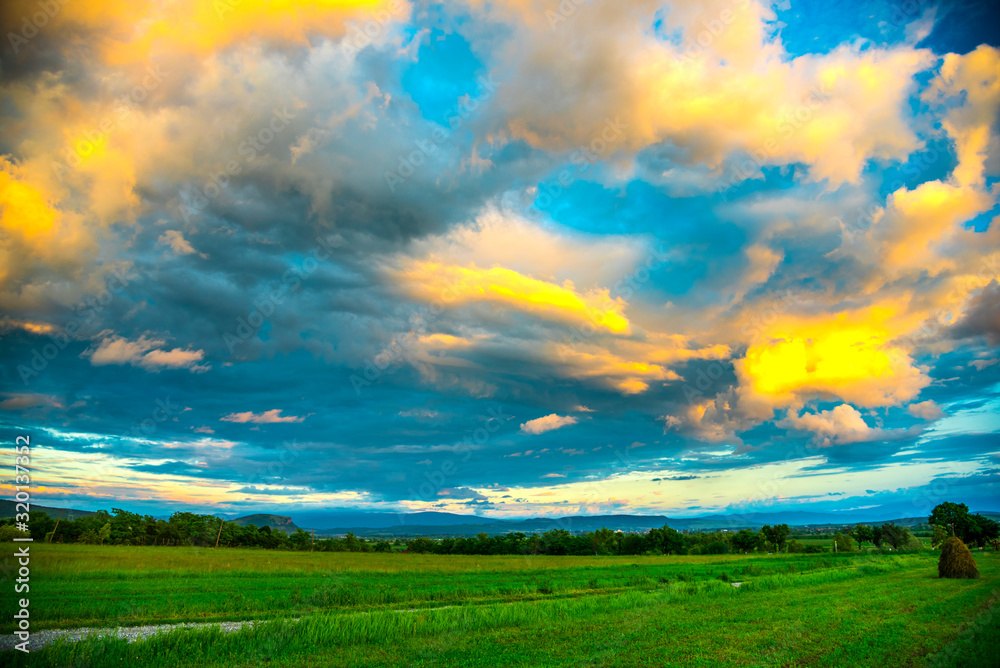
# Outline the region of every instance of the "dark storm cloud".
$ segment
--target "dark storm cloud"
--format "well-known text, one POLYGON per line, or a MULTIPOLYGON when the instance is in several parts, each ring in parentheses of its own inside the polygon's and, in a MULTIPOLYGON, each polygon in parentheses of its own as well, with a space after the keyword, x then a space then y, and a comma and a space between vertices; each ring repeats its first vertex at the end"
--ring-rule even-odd
POLYGON ((1000 343, 1000 284, 994 279, 976 296, 972 299, 962 319, 954 325, 951 330, 954 337, 959 339, 968 337, 983 336, 994 346, 1000 343))

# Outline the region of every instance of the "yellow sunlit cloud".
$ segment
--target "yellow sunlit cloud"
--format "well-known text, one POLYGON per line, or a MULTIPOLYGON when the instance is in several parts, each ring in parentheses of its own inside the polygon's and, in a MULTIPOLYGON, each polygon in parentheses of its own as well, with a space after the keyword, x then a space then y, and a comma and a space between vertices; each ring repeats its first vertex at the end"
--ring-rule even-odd
POLYGON ((83 249, 86 244, 76 231, 67 225, 62 214, 42 185, 33 181, 21 167, 0 156, 0 287, 6 287, 24 273, 30 263, 41 261, 52 264, 59 264, 83 249))
POLYGON ((45 195, 38 189, 17 179, 20 170, 8 161, 0 158, 0 225, 7 234, 18 234, 31 241, 49 237, 55 229, 57 213, 46 199, 45 195))
POLYGON ((514 309, 561 321, 579 324, 588 323, 616 334, 629 334, 631 325, 622 312, 626 305, 623 299, 610 297, 607 288, 580 294, 569 280, 562 285, 537 279, 506 268, 496 266, 483 270, 474 265, 463 267, 421 260, 399 275, 405 287, 425 299, 442 301, 445 305, 459 305, 478 301, 499 303, 514 309))
MULTIPOLYGON (((403 0, 216 0, 175 0, 168 2, 129 2, 125 0, 98 0, 87 2, 66 2, 46 26, 51 31, 94 30, 100 53, 107 64, 119 66, 148 62, 151 57, 184 54, 204 56, 245 41, 271 42, 306 45, 310 35, 340 36, 346 32, 345 20, 374 17, 405 18, 407 3, 403 0)), ((30 0, 14 0, 4 9, 8 16, 29 16, 38 10, 37 2, 30 0)))
POLYGON ((604 378, 613 387, 625 394, 638 394, 648 389, 650 381, 657 380, 664 381, 678 379, 677 374, 660 365, 624 358, 596 346, 581 348, 561 344, 554 346, 554 352, 551 359, 562 363, 567 374, 578 378, 604 378))
POLYGON ((959 224, 993 207, 993 198, 988 194, 975 188, 950 184, 936 180, 926 182, 912 190, 901 189, 891 195, 886 216, 880 223, 885 229, 882 259, 889 268, 937 271, 955 266, 949 257, 941 257, 941 243, 962 231, 959 224))
POLYGON ((946 119, 941 125, 955 141, 958 164, 953 173, 954 181, 960 185, 982 184, 984 167, 995 121, 997 109, 1000 105, 1000 49, 983 44, 968 54, 946 54, 939 75, 933 80, 929 89, 923 96, 925 100, 936 102, 959 100, 960 104, 951 103, 946 119))
POLYGON ((903 332, 894 329, 893 312, 885 307, 876 307, 854 314, 841 314, 833 318, 798 321, 788 319, 774 327, 767 334, 748 348, 745 358, 737 363, 737 369, 755 395, 768 399, 773 406, 796 405, 812 396, 837 397, 862 407, 898 405, 913 398, 930 382, 920 369, 913 366, 908 351, 891 342, 903 332))
POLYGON ((935 64, 931 51, 908 47, 863 49, 846 43, 828 53, 791 57, 766 26, 777 18, 769 2, 671 2, 670 26, 681 35, 679 44, 653 36, 642 18, 641 3, 624 8, 618 3, 588 3, 588 11, 573 14, 573 30, 554 30, 546 19, 544 2, 507 1, 507 12, 518 28, 517 48, 506 52, 507 64, 531 91, 551 87, 564 91, 558 100, 529 95, 507 95, 500 103, 508 109, 510 134, 542 149, 570 149, 600 140, 592 150, 605 153, 630 150, 669 141, 688 150, 692 160, 716 169, 734 152, 752 155, 752 167, 738 179, 752 178, 760 165, 802 162, 810 165, 809 180, 858 183, 868 159, 904 159, 921 145, 907 122, 907 99, 915 87, 913 75, 935 64), (725 14, 731 19, 706 47, 689 46, 709 21, 725 14), (581 43, 578 34, 588 34, 594 39, 581 43), (592 94, 597 84, 605 95, 592 94), (607 119, 620 120, 610 127, 607 119))

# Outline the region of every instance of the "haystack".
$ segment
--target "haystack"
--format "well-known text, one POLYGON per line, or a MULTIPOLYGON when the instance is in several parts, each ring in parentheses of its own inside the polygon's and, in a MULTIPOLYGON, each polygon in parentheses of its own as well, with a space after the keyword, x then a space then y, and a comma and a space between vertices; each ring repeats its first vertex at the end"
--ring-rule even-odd
POLYGON ((943 542, 938 567, 940 578, 968 579, 979 579, 979 573, 974 559, 970 551, 963 541, 957 537, 953 536, 943 542))

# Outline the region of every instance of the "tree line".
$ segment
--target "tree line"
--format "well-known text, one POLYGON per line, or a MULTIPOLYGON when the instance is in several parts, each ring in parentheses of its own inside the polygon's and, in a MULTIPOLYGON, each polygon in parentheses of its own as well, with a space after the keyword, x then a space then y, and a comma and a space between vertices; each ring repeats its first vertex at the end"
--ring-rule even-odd
POLYGON ((934 508, 927 521, 932 527, 932 546, 936 546, 942 543, 951 536, 958 536, 967 546, 982 547, 992 546, 996 549, 1000 549, 998 542, 1000 538, 1000 524, 980 514, 971 514, 966 504, 959 504, 951 502, 943 502, 934 508))
MULTIPOLYGON (((102 511, 73 520, 55 520, 43 511, 30 511, 28 526, 32 539, 46 542, 149 546, 248 547, 268 549, 367 552, 385 552, 400 550, 416 553, 478 555, 533 554, 558 555, 677 555, 823 552, 825 548, 793 539, 788 524, 766 525, 758 530, 683 533, 666 525, 641 533, 627 533, 603 528, 595 531, 574 533, 560 528, 536 534, 517 532, 494 535, 482 533, 472 537, 365 540, 350 533, 343 537, 316 539, 302 528, 290 534, 268 527, 244 526, 209 515, 175 511, 167 520, 114 508, 110 513, 102 511)), ((928 520, 933 529, 932 546, 936 546, 953 534, 971 546, 997 546, 999 524, 991 519, 969 513, 966 505, 945 502, 935 508, 928 520)), ((876 548, 899 550, 920 550, 920 542, 909 529, 890 522, 875 526, 858 524, 834 535, 829 549, 839 552, 853 552, 870 544, 876 548)), ((24 534, 16 528, 14 518, 0 519, 0 542, 24 534)))
POLYGON ((175 512, 166 520, 114 508, 110 513, 103 510, 74 520, 53 518, 43 511, 29 511, 28 534, 18 531, 13 518, 0 519, 0 541, 8 541, 17 536, 28 535, 35 541, 111 545, 166 546, 229 547, 247 547, 269 549, 278 549, 336 551, 391 551, 393 545, 388 541, 365 541, 350 534, 342 538, 316 540, 307 532, 300 529, 291 534, 265 526, 260 528, 252 524, 244 526, 214 516, 183 512, 175 512))

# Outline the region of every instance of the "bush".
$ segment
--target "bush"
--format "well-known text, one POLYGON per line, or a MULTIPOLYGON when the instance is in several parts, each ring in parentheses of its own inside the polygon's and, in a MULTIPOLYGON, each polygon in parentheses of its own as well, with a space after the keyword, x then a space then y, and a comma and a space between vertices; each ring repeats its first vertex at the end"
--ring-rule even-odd
POLYGON ((902 536, 902 539, 898 546, 898 551, 919 551, 923 549, 923 545, 919 539, 908 529, 904 529, 902 536))
POLYGON ((838 532, 834 537, 833 541, 835 548, 835 552, 840 553, 845 553, 857 551, 853 540, 850 535, 844 534, 838 532))
POLYGON ((979 579, 979 573, 974 558, 965 544, 957 537, 953 536, 943 543, 938 566, 939 577, 943 578, 966 579, 979 579))
POLYGON ((728 551, 727 547, 724 543, 720 542, 713 542, 704 547, 703 554, 713 555, 717 555, 726 554, 728 551))
POLYGON ((19 530, 13 525, 0 526, 0 542, 13 542, 13 538, 26 538, 31 535, 27 532, 19 530))

